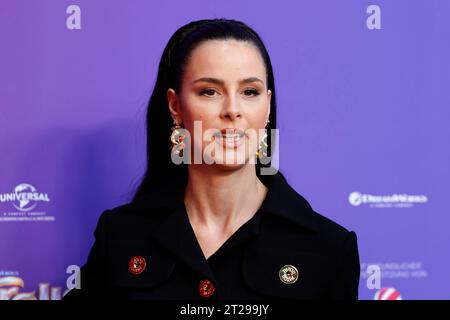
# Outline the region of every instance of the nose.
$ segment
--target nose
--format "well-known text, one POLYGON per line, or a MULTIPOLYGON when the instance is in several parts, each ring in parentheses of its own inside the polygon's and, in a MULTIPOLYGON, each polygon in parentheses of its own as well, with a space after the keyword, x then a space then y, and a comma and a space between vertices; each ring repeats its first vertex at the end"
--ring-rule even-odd
POLYGON ((225 99, 223 108, 221 113, 221 117, 229 120, 234 121, 241 118, 242 116, 239 104, 238 103, 236 98, 232 97, 227 97, 229 98, 225 99))

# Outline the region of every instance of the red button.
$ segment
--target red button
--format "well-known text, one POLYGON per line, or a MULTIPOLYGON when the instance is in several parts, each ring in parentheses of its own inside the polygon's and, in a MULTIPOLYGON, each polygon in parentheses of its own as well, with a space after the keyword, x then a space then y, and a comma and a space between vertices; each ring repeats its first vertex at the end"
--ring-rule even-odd
POLYGON ((201 281, 199 287, 199 293, 201 297, 207 298, 211 296, 212 296, 215 291, 215 288, 213 284, 210 280, 206 279, 205 279, 201 281))
POLYGON ((146 266, 146 260, 141 256, 135 256, 131 258, 128 265, 129 272, 133 274, 134 275, 138 275, 142 273, 145 270, 146 266))

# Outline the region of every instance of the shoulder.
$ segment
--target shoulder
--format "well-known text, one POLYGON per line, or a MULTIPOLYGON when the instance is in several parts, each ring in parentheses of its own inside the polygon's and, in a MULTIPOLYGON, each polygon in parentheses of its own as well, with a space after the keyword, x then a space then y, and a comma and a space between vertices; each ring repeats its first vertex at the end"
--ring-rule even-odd
POLYGON ((270 217, 281 218, 279 219, 270 219, 272 223, 283 229, 287 233, 295 234, 301 238, 309 238, 314 239, 316 243, 322 243, 332 251, 337 246, 341 245, 350 238, 354 236, 354 232, 341 225, 329 218, 313 209, 313 208, 307 199, 293 188, 281 172, 269 177, 264 177, 263 181, 269 189, 265 202, 263 203, 262 210, 268 212, 270 217))
POLYGON ((178 181, 167 180, 157 184, 151 185, 147 191, 139 198, 106 210, 100 215, 99 224, 103 224, 105 228, 111 236, 127 239, 131 236, 136 239, 143 238, 151 232, 153 228, 157 228, 160 223, 179 207, 184 204, 184 188, 186 181, 182 179, 178 181))
POLYGON ((106 240, 115 242, 132 241, 140 241, 144 240, 152 233, 152 229, 157 228, 158 225, 170 210, 170 208, 148 207, 143 207, 131 202, 113 207, 103 211, 99 216, 95 232, 98 238, 98 234, 102 234, 106 240))
POLYGON ((333 220, 313 210, 312 214, 316 223, 319 235, 327 239, 332 243, 338 244, 345 242, 348 238, 353 236, 353 234, 356 236, 355 232, 345 227, 333 220))
POLYGON ((318 297, 330 299, 354 299, 358 297, 359 269, 359 257, 355 233, 327 217, 313 210, 307 200, 288 185, 283 183, 280 188, 272 189, 270 201, 265 206, 261 223, 261 232, 246 249, 243 265, 245 276, 252 287, 262 292, 288 298, 294 295, 300 299, 305 298, 318 297), (300 278, 299 285, 290 287, 293 291, 288 291, 282 282, 274 282, 270 284, 260 280, 265 278, 276 270, 294 267, 300 278))
MULTIPOLYGON (((265 286, 258 281, 265 274, 284 264, 295 266, 299 271, 303 280, 302 285, 295 294, 299 296, 318 296, 323 295, 329 298, 344 299, 357 299, 360 268, 356 233, 314 210, 307 200, 290 186, 281 174, 280 176, 268 179, 270 196, 264 206, 265 210, 261 235, 248 252, 244 263, 248 274, 257 271, 255 276, 249 276, 254 286, 266 291, 272 291, 272 287, 262 288, 265 286), (306 287, 309 294, 304 293, 306 287)), ((279 295, 283 294, 285 290, 280 288, 279 295)))

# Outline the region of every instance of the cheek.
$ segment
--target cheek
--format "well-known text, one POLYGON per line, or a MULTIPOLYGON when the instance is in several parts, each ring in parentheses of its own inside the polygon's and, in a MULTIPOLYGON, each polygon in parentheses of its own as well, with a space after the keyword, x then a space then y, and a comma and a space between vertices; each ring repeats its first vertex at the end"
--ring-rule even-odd
POLYGON ((189 95, 182 100, 181 107, 184 119, 190 122, 202 120, 202 121, 206 121, 208 118, 213 116, 213 108, 209 105, 192 95, 189 95))
POLYGON ((268 111, 269 113, 268 100, 262 97, 256 102, 257 101, 251 102, 249 102, 246 109, 246 114, 250 127, 257 128, 263 128, 266 126, 267 116, 268 111))
POLYGON ((263 128, 266 126, 266 122, 267 110, 264 106, 261 106, 257 111, 250 114, 249 117, 250 121, 250 126, 254 128, 263 128))
POLYGON ((199 105, 192 105, 186 106, 186 111, 183 111, 183 116, 185 123, 185 127, 194 127, 194 122, 200 122, 203 130, 207 129, 213 126, 217 122, 218 114, 209 108, 205 108, 199 105))

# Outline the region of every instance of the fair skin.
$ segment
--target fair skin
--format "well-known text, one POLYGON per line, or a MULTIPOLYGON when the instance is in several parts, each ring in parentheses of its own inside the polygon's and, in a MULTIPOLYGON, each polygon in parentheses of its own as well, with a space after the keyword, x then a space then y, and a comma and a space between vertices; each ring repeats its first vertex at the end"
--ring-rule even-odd
MULTIPOLYGON (((167 92, 169 110, 174 120, 190 132, 194 132, 194 121, 202 121, 202 132, 208 129, 239 128, 256 130, 265 128, 269 116, 271 92, 267 87, 265 66, 259 51, 250 43, 233 40, 209 40, 199 45, 193 50, 185 70, 181 85, 181 92, 177 93, 171 87, 167 92)), ((246 135, 244 139, 249 147, 232 147, 220 145, 220 152, 210 155, 216 160, 231 156, 231 159, 245 158, 244 162, 219 162, 212 165, 203 162, 199 164, 189 164, 188 169, 189 176, 184 199, 189 220, 206 259, 219 249, 227 239, 255 214, 266 196, 267 189, 256 176, 255 165, 247 162, 256 150, 260 137, 246 135)), ((191 148, 204 150, 209 143, 218 143, 212 135, 205 134, 202 141, 193 137, 191 148)))

